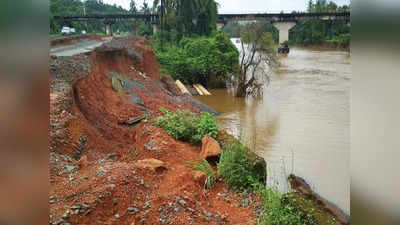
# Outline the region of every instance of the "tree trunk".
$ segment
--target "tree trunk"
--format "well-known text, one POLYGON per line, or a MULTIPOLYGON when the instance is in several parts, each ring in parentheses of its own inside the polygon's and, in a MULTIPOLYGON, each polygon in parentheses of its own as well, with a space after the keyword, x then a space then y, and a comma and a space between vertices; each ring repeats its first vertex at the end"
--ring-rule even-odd
POLYGON ((235 97, 245 97, 246 95, 246 84, 244 80, 243 82, 240 78, 237 84, 236 91, 235 95, 237 96, 235 97))

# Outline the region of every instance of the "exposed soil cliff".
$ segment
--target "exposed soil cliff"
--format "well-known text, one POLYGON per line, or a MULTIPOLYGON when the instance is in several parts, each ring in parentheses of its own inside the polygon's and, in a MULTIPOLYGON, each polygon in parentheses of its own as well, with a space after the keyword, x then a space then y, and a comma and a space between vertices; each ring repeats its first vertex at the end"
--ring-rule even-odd
POLYGON ((98 48, 90 54, 51 59, 50 66, 51 80, 50 103, 50 224, 250 224, 254 224, 262 204, 253 194, 240 194, 229 190, 223 181, 219 180, 214 188, 208 190, 204 189, 204 176, 193 170, 186 162, 200 160, 201 147, 178 141, 171 137, 163 130, 152 125, 149 120, 159 115, 160 106, 173 111, 183 109, 199 112, 203 106, 190 96, 180 95, 174 90, 169 88, 170 81, 166 78, 160 79, 158 75, 159 67, 155 54, 147 45, 145 38, 129 37, 114 40, 98 48))

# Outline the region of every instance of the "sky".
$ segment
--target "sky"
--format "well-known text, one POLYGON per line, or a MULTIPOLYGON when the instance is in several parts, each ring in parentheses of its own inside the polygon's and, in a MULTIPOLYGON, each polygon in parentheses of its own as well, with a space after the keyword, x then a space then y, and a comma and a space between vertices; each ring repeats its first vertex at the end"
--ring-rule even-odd
MULTIPOLYGON (((278 13, 282 11, 286 12, 299 11, 306 11, 307 5, 308 0, 215 0, 220 4, 219 13, 266 13, 264 12, 273 13, 278 13)), ((121 6, 126 9, 130 9, 130 0, 103 0, 103 2, 110 4, 115 4, 121 6)), ((350 0, 333 0, 337 5, 349 4, 350 0)), ((144 0, 136 0, 136 5, 141 6, 144 0)), ((154 0, 146 0, 151 7, 153 1, 154 0)))

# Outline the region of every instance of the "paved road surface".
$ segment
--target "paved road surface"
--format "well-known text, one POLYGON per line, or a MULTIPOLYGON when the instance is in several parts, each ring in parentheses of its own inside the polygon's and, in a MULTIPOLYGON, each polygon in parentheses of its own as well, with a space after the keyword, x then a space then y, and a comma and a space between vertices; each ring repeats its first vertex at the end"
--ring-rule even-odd
POLYGON ((100 46, 104 43, 111 41, 112 40, 111 36, 106 38, 101 39, 103 40, 97 40, 83 39, 70 45, 68 45, 52 48, 49 50, 50 55, 61 56, 72 56, 74 55, 92 51, 93 50, 97 47, 100 46))

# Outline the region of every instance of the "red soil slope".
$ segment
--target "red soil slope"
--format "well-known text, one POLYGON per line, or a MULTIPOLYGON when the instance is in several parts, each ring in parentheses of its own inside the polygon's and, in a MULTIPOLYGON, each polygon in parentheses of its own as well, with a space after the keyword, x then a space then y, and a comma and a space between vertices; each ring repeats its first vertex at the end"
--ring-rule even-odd
POLYGON ((254 224, 260 201, 250 194, 243 195, 230 190, 223 181, 219 180, 215 187, 209 190, 204 189, 204 179, 198 177, 187 162, 200 160, 200 146, 195 146, 175 140, 163 130, 154 126, 146 119, 135 125, 124 125, 125 121, 147 113, 153 118, 160 114, 159 108, 163 107, 171 110, 186 109, 199 112, 187 99, 173 94, 165 88, 158 76, 159 65, 153 51, 146 47, 146 40, 142 38, 132 37, 113 41, 107 46, 102 46, 88 56, 60 57, 51 61, 50 130, 50 224, 220 224, 254 224), (117 73, 135 82, 136 86, 125 93, 119 93, 113 89, 110 74, 117 73), (138 166, 136 161, 151 158, 165 162, 166 169, 152 171, 138 166), (142 100, 144 104, 136 104, 131 99, 132 91, 142 100), (133 57, 134 51, 140 59, 133 57))

